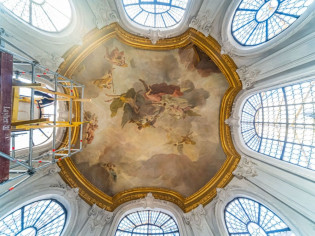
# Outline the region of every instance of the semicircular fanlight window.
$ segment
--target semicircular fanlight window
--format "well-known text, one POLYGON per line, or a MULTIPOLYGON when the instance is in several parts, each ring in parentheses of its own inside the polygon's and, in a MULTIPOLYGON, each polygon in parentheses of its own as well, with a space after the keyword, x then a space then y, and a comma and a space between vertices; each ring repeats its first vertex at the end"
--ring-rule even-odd
POLYGON ((160 29, 172 27, 180 23, 184 15, 187 6, 188 0, 122 0, 123 6, 128 17, 131 21, 137 24, 145 27, 156 28, 162 28, 160 29))
POLYGON ((25 235, 34 236, 43 236, 52 235, 57 236, 61 235, 65 225, 66 221, 66 211, 60 203, 55 200, 47 199, 33 202, 22 207, 0 220, 0 229, 1 235, 20 236, 27 236, 25 235))
POLYGON ((14 14, 17 18, 25 22, 38 29, 49 32, 59 32, 66 28, 69 24, 71 20, 72 12, 69 0, 0 0, 0 4, 2 3, 4 7, 14 14))
POLYGON ((146 211, 140 211, 134 212, 125 216, 120 222, 117 229, 115 236, 121 236, 125 235, 136 236, 146 235, 150 236, 153 235, 160 236, 158 235, 169 236, 179 236, 179 230, 177 225, 174 219, 169 215, 159 211, 144 210, 146 211))
POLYGON ((242 0, 235 12, 232 22, 231 29, 234 39, 243 46, 255 46, 266 42, 278 35, 285 30, 291 25, 307 10, 308 6, 312 4, 315 0, 242 0))
POLYGON ((236 198, 228 204, 225 209, 225 221, 228 232, 230 236, 235 235, 261 236, 265 236, 269 235, 278 236, 284 235, 289 236, 293 236, 295 235, 282 219, 269 209, 260 203, 250 199, 246 198, 236 198))

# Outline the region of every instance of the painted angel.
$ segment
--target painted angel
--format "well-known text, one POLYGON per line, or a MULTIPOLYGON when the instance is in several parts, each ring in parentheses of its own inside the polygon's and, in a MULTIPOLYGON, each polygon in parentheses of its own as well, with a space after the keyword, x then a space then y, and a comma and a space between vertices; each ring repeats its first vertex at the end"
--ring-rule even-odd
POLYGON ((103 89, 103 88, 107 89, 111 89, 111 88, 113 84, 112 70, 109 71, 109 72, 99 79, 93 81, 93 84, 97 86, 99 88, 103 89))
POLYGON ((165 95, 170 95, 173 97, 179 97, 183 95, 184 94, 180 91, 180 87, 175 85, 168 85, 165 83, 155 84, 151 85, 147 85, 145 81, 141 79, 139 79, 140 81, 143 85, 145 89, 145 92, 144 97, 148 100, 152 101, 153 102, 159 102, 162 100, 162 96, 165 95))
POLYGON ((105 58, 109 61, 114 65, 122 67, 128 67, 128 65, 125 61, 124 51, 119 51, 119 49, 117 47, 110 52, 109 51, 109 50, 106 46, 106 55, 103 57, 105 58))

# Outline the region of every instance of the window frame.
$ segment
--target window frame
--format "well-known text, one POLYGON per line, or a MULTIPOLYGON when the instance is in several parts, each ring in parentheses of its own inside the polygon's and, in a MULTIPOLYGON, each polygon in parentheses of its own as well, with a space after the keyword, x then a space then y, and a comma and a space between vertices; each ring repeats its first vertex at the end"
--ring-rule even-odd
MULTIPOLYGON (((67 190, 62 187, 63 186, 58 187, 53 185, 51 187, 47 187, 47 183, 52 179, 52 176, 44 176, 43 173, 34 175, 31 182, 28 180, 21 185, 18 190, 14 190, 0 199, 3 204, 0 207, 0 219, 4 218, 21 207, 33 202, 48 199, 52 199, 59 202, 63 206, 67 212, 64 228, 61 235, 72 235, 77 230, 76 225, 78 220, 79 206, 79 202, 74 198, 67 194, 67 190), (33 189, 33 191, 29 191, 29 189, 33 189), (14 199, 14 201, 11 200, 14 199)), ((53 180, 52 183, 57 180, 53 180)))
MULTIPOLYGON (((232 187, 227 186, 221 191, 226 191, 226 192, 219 201, 217 201, 214 207, 214 213, 216 216, 215 222, 218 227, 218 231, 221 235, 225 235, 229 236, 228 230, 226 226, 225 219, 225 209, 228 204, 236 198, 246 198, 251 199, 263 205, 267 208, 272 210, 279 218, 283 220, 286 224, 296 236, 303 236, 303 229, 298 228, 295 218, 288 218, 295 214, 299 216, 298 212, 297 212, 280 200, 279 199, 254 185, 247 182, 237 184, 236 182, 232 187)), ((299 222, 299 219, 296 220, 299 222)))
POLYGON ((138 211, 147 210, 160 211, 166 214, 171 216, 177 224, 179 231, 180 236, 190 236, 190 234, 186 227, 183 217, 184 212, 178 206, 171 202, 166 202, 159 199, 155 199, 152 201, 146 201, 150 193, 148 193, 147 197, 144 198, 136 201, 130 201, 123 204, 114 210, 114 217, 111 224, 110 228, 107 233, 114 236, 120 222, 124 217, 130 213, 138 211))
MULTIPOLYGON (((231 234, 228 229, 226 217, 227 207, 233 202, 240 199, 244 199, 252 201, 258 204, 259 204, 259 208, 261 207, 262 206, 264 207, 271 212, 283 222, 283 223, 291 230, 286 232, 291 232, 295 234, 296 235, 295 233, 282 217, 281 217, 267 206, 259 201, 253 199, 253 198, 242 196, 237 196, 225 204, 223 211, 224 211, 223 215, 224 219, 224 223, 225 227, 226 230, 229 235, 234 235, 234 233, 231 234)), ((243 207, 242 203, 240 201, 239 203, 244 211, 247 215, 247 213, 243 207)), ((261 225, 257 224, 258 225, 262 228, 261 225)), ((257 217, 260 218, 260 215, 257 217)), ((266 231, 263 228, 264 232, 266 231)), ((259 209, 259 213, 260 213, 260 209, 259 209)), ((251 223, 252 221, 248 222, 251 223)), ((255 221, 254 223, 256 223, 255 221)), ((237 234, 236 232, 235 234, 237 234)))
MULTIPOLYGON (((65 216, 65 220, 64 222, 62 232, 61 230, 60 235, 63 235, 65 228, 67 224, 67 211, 65 207, 62 203, 55 199, 51 198, 43 198, 45 199, 35 200, 30 202, 26 204, 21 205, 16 209, 13 211, 12 211, 0 218, 0 222, 1 221, 10 215, 13 214, 21 209, 22 215, 24 215, 25 207, 26 207, 34 203, 42 201, 49 201, 57 203, 62 209, 65 216)), ((26 229, 25 227, 22 231, 18 232, 18 234, 19 234, 25 230, 26 229)), ((42 215, 41 215, 37 218, 39 219, 42 215)), ((23 227, 23 224, 21 224, 21 227, 23 227)), ((34 227, 29 227, 29 228, 33 228, 34 227)), ((49 202, 48 206, 50 204, 49 202)))
POLYGON ((233 52, 235 55, 244 56, 256 55, 269 50, 283 43, 288 39, 292 37, 296 41, 301 38, 300 34, 295 34, 300 30, 313 19, 315 18, 315 16, 313 13, 315 10, 315 0, 302 15, 286 29, 276 36, 266 42, 260 44, 255 46, 243 46, 237 42, 232 34, 232 22, 235 13, 242 0, 237 1, 232 1, 225 12, 225 16, 223 20, 221 31, 222 42, 229 42, 233 48, 233 52))
POLYGON ((145 209, 147 210, 137 210, 127 214, 123 216, 120 220, 116 229, 115 235, 119 232, 131 233, 133 236, 133 234, 137 235, 138 234, 143 234, 141 233, 134 233, 133 231, 137 228, 143 226, 147 226, 151 225, 161 229, 163 232, 162 234, 158 233, 154 233, 157 235, 170 235, 174 233, 178 233, 179 236, 180 234, 178 225, 175 219, 170 215, 162 211, 153 210, 149 209, 145 209), (146 223, 142 223, 142 218, 141 218, 139 213, 144 212, 158 212, 158 217, 157 215, 156 222, 159 218, 161 213, 169 217, 170 218, 166 221, 160 226, 159 226, 155 224, 146 223), (135 226, 132 231, 133 232, 129 232, 123 231, 119 229, 120 225, 125 218, 127 218, 131 223, 135 225, 135 226), (162 227, 167 221, 172 220, 177 228, 177 231, 174 231, 165 233, 162 227), (134 224, 135 222, 131 219, 127 217, 134 214, 138 214, 141 224, 142 225, 136 225, 134 224))
MULTIPOLYGON (((171 28, 174 28, 183 21, 185 13, 186 13, 188 4, 190 0, 185 0, 187 1, 185 9, 180 9, 184 11, 184 12, 180 20, 178 21, 173 17, 174 15, 168 12, 173 8, 176 8, 171 2, 167 5, 165 6, 170 7, 170 9, 166 11, 169 15, 175 22, 176 23, 168 27, 164 21, 164 17, 163 20, 165 27, 158 27, 154 26, 152 29, 160 30, 164 31, 163 30, 171 28)), ((151 13, 147 11, 142 9, 142 11, 140 12, 132 19, 127 9, 126 8, 126 4, 123 3, 124 0, 121 0, 121 2, 123 6, 125 14, 126 14, 130 21, 134 22, 137 26, 143 27, 149 29, 152 27, 145 25, 145 22, 142 24, 136 21, 135 18, 143 11, 147 12, 149 16, 150 15, 161 15, 165 12, 159 13, 151 13)), ((142 3, 146 5, 150 5, 159 4, 154 2, 152 4, 148 2, 142 3)), ((141 3, 137 3, 137 7, 138 5, 141 9, 141 3)), ((127 7, 131 5, 133 4, 127 4, 127 7)), ((154 22, 155 26, 156 25, 156 19, 154 22)), ((140 1, 142 0, 137 0, 140 1)))
MULTIPOLYGON (((11 11, 7 9, 0 3, 0 18, 2 18, 1 26, 8 32, 13 36, 17 36, 24 35, 25 42, 42 45, 39 48, 42 48, 43 43, 63 45, 65 41, 69 41, 69 39, 76 40, 73 35, 76 34, 77 38, 77 32, 81 30, 83 22, 81 18, 77 16, 84 14, 82 11, 82 7, 72 0, 69 0, 72 12, 71 20, 66 28, 59 32, 49 32, 38 29, 29 24, 15 16, 11 11)), ((31 54, 35 57, 36 55, 31 54)))
POLYGON ((234 103, 233 115, 232 113, 230 117, 236 117, 238 120, 238 124, 231 127, 232 137, 234 144, 236 149, 241 155, 244 154, 264 163, 274 166, 282 170, 289 172, 293 174, 310 180, 315 182, 315 178, 314 171, 306 168, 296 166, 296 165, 274 158, 265 155, 252 150, 246 145, 243 139, 241 134, 241 130, 240 121, 242 112, 242 108, 247 99, 251 96, 262 91, 270 90, 287 86, 293 84, 298 83, 302 83, 306 81, 313 80, 315 79, 315 74, 311 75, 305 76, 301 80, 299 75, 293 77, 286 81, 276 81, 272 84, 267 82, 259 87, 258 87, 242 92, 234 103))
MULTIPOLYGON (((68 30, 68 29, 71 25, 74 20, 75 13, 74 8, 72 1, 73 0, 67 0, 69 3, 71 11, 71 14, 69 22, 62 30, 58 31, 57 32, 57 28, 56 31, 48 31, 35 26, 30 22, 28 22, 15 14, 13 11, 7 8, 1 3, 0 4, 0 10, 2 10, 4 11, 13 18, 24 25, 28 26, 29 27, 38 32, 40 32, 46 34, 61 34, 66 31, 68 30)), ((30 0, 30 3, 28 4, 33 4, 30 0)), ((44 11, 45 13, 46 15, 46 11, 44 11)), ((50 22, 52 22, 51 19, 50 22)))
POLYGON ((135 34, 146 37, 150 36, 150 32, 157 32, 161 39, 162 38, 167 38, 182 34, 183 33, 189 28, 189 20, 196 12, 197 14, 198 7, 202 2, 202 0, 188 0, 185 12, 183 16, 181 21, 177 24, 171 27, 167 28, 155 28, 142 26, 130 20, 126 13, 123 5, 122 0, 118 0, 120 1, 115 1, 116 7, 117 7, 120 18, 122 24, 121 25, 125 30, 130 31, 135 34))
MULTIPOLYGON (((309 80, 307 81, 293 83, 283 86, 276 88, 271 88, 267 90, 263 90, 258 92, 253 95, 248 96, 244 102, 242 108, 240 112, 240 124, 241 136, 246 146, 250 149, 257 153, 276 159, 310 170, 315 171, 315 170, 308 167, 303 166, 299 164, 301 160, 301 156, 299 154, 298 163, 293 163, 291 159, 294 152, 293 146, 291 152, 290 154, 287 146, 294 145, 304 147, 310 146, 311 148, 315 146, 309 145, 299 144, 296 140, 292 141, 288 141, 289 135, 289 130, 290 118, 288 114, 292 112, 287 107, 295 106, 297 101, 294 98, 294 103, 290 104, 287 104, 287 99, 288 91, 285 90, 286 87, 291 87, 295 85, 300 85, 307 82, 311 83, 315 82, 314 80, 309 80), (264 121, 264 116, 262 118, 262 122, 256 121, 256 117, 252 113, 250 114, 245 111, 245 106, 250 105, 256 114, 259 110, 263 109, 261 115, 263 116, 263 112, 265 111, 266 107, 260 106, 257 107, 251 103, 252 96, 256 96, 259 100, 260 104, 263 102, 261 94, 263 92, 271 92, 272 90, 278 94, 284 99, 283 104, 275 105, 274 104, 268 105, 267 108, 272 107, 279 108, 277 107, 282 107, 285 112, 284 117, 285 115, 286 121, 282 123, 285 128, 281 128, 284 134, 283 140, 274 136, 270 138, 263 134, 264 130, 265 132, 264 125, 269 122, 264 121), (268 141, 275 141, 279 143, 283 143, 282 149, 280 149, 281 155, 278 159, 277 150, 276 151, 275 156, 271 154, 272 147, 268 148, 268 141), (253 117, 251 121, 243 121, 243 116, 244 112, 253 117), (248 144, 252 139, 256 139, 256 137, 259 138, 257 142, 258 149, 256 152, 255 144, 248 144), (265 154, 260 151, 263 143, 269 154, 265 154), (261 129, 262 138, 257 132, 257 128, 256 124, 258 124, 261 123, 259 126, 261 129), (288 152, 291 160, 284 160, 287 156, 288 152), (251 132, 252 128, 255 130, 251 132), (279 90, 281 91, 279 94, 279 90)), ((306 130, 305 129, 309 124, 302 123, 299 125, 303 126, 302 130, 306 130)), ((280 121, 273 120, 268 123, 275 124, 280 124, 280 121)), ((300 102, 304 104, 304 99, 300 102)), ((295 120, 292 124, 297 124, 295 120)), ((308 160, 311 161, 311 155, 308 160)), ((272 125, 273 128, 277 125, 272 125)), ((306 104, 313 104, 311 102, 306 104)), ((304 136, 305 131, 302 135, 304 136)))

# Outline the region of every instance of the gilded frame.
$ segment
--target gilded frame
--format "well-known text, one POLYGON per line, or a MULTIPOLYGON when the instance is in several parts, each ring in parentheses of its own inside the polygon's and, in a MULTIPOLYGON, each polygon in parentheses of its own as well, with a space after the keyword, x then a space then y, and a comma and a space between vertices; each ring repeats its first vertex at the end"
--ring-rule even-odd
MULTIPOLYGON (((130 34, 121 28, 118 24, 114 23, 100 30, 96 29, 86 35, 82 45, 72 48, 65 56, 65 60, 59 68, 59 73, 70 78, 82 61, 94 50, 105 41, 110 39, 115 38, 128 45, 137 48, 149 50, 169 50, 183 47, 191 43, 195 44, 211 58, 225 76, 230 86, 223 97, 221 105, 219 126, 221 144, 227 158, 223 165, 213 178, 203 187, 191 196, 185 198, 180 194, 171 190, 160 188, 134 188, 119 193, 112 197, 99 190, 84 177, 75 166, 70 157, 58 163, 61 169, 60 176, 73 188, 79 188, 79 196, 89 204, 96 204, 100 207, 109 211, 113 211, 122 204, 129 201, 144 198, 148 193, 152 193, 155 198, 172 202, 179 206, 184 212, 188 212, 195 208, 200 204, 207 205, 216 195, 216 188, 222 188, 226 186, 233 177, 232 173, 240 160, 240 156, 237 152, 233 144, 229 126, 225 124, 225 121, 230 115, 235 97, 241 89, 241 83, 236 72, 237 67, 231 58, 227 55, 221 55, 220 51, 221 47, 217 41, 209 36, 207 37, 194 29, 189 29, 182 35, 172 38, 160 40, 154 46, 149 39, 130 34)), ((74 110, 76 119, 80 118, 80 108, 79 103, 75 102, 74 110)), ((72 143, 76 142, 79 132, 79 128, 73 128, 73 134, 72 143)), ((67 145, 67 136, 64 141, 64 145, 67 145)))

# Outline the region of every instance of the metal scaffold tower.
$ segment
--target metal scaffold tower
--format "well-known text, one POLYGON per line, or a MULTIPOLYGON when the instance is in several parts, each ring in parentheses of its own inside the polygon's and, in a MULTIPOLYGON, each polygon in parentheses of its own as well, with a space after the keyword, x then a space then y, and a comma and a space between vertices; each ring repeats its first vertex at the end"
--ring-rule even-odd
POLYGON ((82 151, 83 109, 84 101, 89 100, 83 98, 84 92, 84 86, 41 65, 33 58, 28 54, 11 43, 7 40, 4 31, 0 29, 0 111, 0 198, 14 189, 30 177, 37 171, 82 151), (20 119, 21 108, 21 104, 23 104, 24 113, 27 113, 27 119, 20 119), (41 137, 45 138, 45 145, 37 145, 36 142, 40 142, 41 137), (74 137, 73 132, 75 128, 80 128, 79 134, 74 137), (74 139, 79 136, 80 142, 74 146, 74 139), (63 105, 62 117, 58 108, 63 105), (30 91, 26 95, 21 91, 30 91), (16 144, 22 146, 21 148, 16 148, 16 144), (36 137, 37 132, 42 136, 36 137), (49 112, 46 111, 49 105, 49 112), (24 142, 23 146, 20 142, 24 142))

